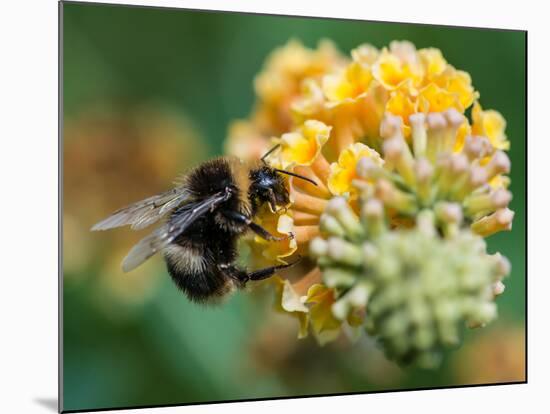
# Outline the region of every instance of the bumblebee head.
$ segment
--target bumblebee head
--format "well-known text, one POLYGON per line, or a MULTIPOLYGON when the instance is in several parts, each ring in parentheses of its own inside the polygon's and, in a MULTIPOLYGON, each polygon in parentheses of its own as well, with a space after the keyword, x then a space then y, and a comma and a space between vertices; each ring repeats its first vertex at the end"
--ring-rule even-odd
POLYGON ((289 175, 309 182, 314 185, 318 185, 313 180, 295 173, 271 167, 266 163, 265 158, 275 150, 279 148, 278 144, 261 158, 262 163, 260 167, 251 171, 250 178, 251 178, 250 195, 254 204, 259 205, 264 203, 268 203, 272 212, 278 212, 278 207, 285 208, 290 204, 289 193, 283 175, 289 175))
POLYGON ((251 177, 250 196, 255 205, 261 205, 265 203, 269 203, 270 209, 274 212, 278 211, 278 207, 283 207, 283 208, 289 204, 289 193, 283 177, 277 171, 277 170, 266 165, 264 165, 257 169, 252 171, 251 172, 251 177))

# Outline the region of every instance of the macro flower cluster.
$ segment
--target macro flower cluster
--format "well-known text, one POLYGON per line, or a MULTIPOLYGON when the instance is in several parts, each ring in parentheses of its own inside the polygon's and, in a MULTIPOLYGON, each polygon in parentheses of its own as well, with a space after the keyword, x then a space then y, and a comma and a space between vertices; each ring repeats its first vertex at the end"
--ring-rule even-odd
POLYGON ((500 253, 488 254, 484 237, 511 228, 514 213, 507 207, 513 195, 508 191, 510 162, 506 153, 510 145, 505 133, 506 121, 497 111, 483 109, 468 73, 451 66, 437 48, 417 49, 408 41, 395 41, 380 50, 368 44, 360 45, 346 57, 329 41, 323 41, 313 51, 293 40, 273 52, 254 82, 257 100, 249 119, 236 121, 230 127, 226 151, 245 159, 256 159, 278 143, 279 148, 267 157, 268 164, 311 178, 318 186, 300 179, 289 178, 291 203, 283 213, 260 212, 257 221, 275 234, 295 233, 295 238, 274 243, 251 239, 252 259, 257 265, 289 261, 300 255, 304 260, 275 278, 278 308, 300 320, 300 337, 312 332, 321 344, 337 339, 343 331, 353 336, 364 330, 377 339, 389 357, 401 363, 415 363, 428 367, 436 365, 444 348, 459 344, 462 326, 482 327, 497 317, 496 297, 504 291, 503 279, 510 271, 510 263, 500 253))

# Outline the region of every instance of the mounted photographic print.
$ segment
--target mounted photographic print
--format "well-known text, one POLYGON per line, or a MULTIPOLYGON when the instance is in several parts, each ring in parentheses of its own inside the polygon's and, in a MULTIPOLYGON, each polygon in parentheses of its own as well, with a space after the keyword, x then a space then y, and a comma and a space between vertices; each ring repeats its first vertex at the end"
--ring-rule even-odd
POLYGON ((61 2, 62 273, 60 277, 61 323, 61 409, 66 412, 360 393, 526 382, 526 32, 520 31, 101 4, 61 2))

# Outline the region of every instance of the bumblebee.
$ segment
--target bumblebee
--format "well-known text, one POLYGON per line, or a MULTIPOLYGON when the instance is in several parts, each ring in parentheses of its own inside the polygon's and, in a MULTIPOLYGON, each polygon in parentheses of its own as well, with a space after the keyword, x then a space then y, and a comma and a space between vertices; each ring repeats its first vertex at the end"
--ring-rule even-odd
POLYGON ((274 236, 252 220, 265 202, 275 213, 289 204, 289 195, 283 174, 294 176, 316 185, 314 181, 294 173, 273 168, 265 162, 266 156, 277 148, 276 145, 258 161, 246 162, 231 156, 216 158, 201 164, 182 177, 173 189, 132 204, 115 212, 110 216, 92 227, 93 231, 104 230, 129 225, 135 230, 143 229, 165 217, 165 222, 133 247, 123 261, 122 268, 124 272, 129 272, 157 253, 163 254, 169 274, 175 283, 191 301, 202 303, 214 303, 236 289, 243 288, 248 281, 256 281, 268 278, 278 271, 296 263, 277 265, 250 272, 236 265, 238 238, 249 230, 268 241, 279 241, 294 237, 293 233, 280 237, 274 236))

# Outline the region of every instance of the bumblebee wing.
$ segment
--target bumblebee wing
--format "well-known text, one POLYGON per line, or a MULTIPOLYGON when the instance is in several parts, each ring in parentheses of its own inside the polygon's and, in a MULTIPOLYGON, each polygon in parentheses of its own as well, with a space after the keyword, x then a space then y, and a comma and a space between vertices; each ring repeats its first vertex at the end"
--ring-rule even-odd
POLYGON ((164 215, 176 207, 189 198, 189 192, 183 187, 178 187, 168 191, 148 198, 140 201, 118 210, 106 219, 94 225, 91 230, 94 231, 105 230, 131 224, 132 229, 137 230, 142 229, 156 222, 164 215))
POLYGON ((228 199, 230 193, 217 193, 217 194, 205 199, 189 202, 176 210, 170 221, 160 227, 136 244, 130 251, 123 261, 122 266, 124 272, 131 271, 155 254, 170 244, 179 236, 198 218, 210 211, 216 208, 219 204, 228 199))

